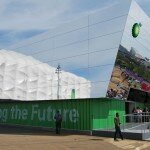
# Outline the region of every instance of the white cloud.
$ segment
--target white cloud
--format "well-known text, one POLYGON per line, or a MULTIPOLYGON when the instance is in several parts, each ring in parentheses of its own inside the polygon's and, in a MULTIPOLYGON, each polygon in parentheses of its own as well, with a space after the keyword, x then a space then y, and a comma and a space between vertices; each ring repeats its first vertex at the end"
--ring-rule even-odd
MULTIPOLYGON (((37 30, 37 33, 41 33, 40 32, 58 25, 68 21, 75 20, 80 17, 101 9, 106 9, 110 7, 116 3, 121 0, 99 0, 101 1, 95 0, 43 0, 0 0, 0 21, 1 19, 0 28, 0 35, 2 40, 0 41, 0 45, 6 46, 10 45, 14 42, 20 41, 24 38, 18 37, 18 32, 21 33, 21 31, 24 35, 25 33, 34 30, 37 30), (8 35, 1 34, 1 31, 7 31, 11 30, 11 33, 9 32, 4 33, 8 35)), ((136 0, 146 11, 149 15, 150 10, 149 8, 150 0, 136 0)), ((25 35, 24 39, 25 38, 31 37, 25 35)))
MULTIPOLYGON (((78 1, 78 5, 76 4, 74 0, 0 0, 0 19, 1 21, 0 25, 0 29, 24 30, 31 29, 48 29, 53 26, 62 22, 69 20, 77 18, 88 13, 94 10, 90 10, 87 5, 88 5, 88 1, 86 0, 76 0, 77 3, 78 1), (84 10, 82 10, 78 12, 79 7, 84 10)), ((94 6, 98 8, 100 9, 104 9, 114 5, 114 3, 118 1, 119 0, 110 0, 102 1, 101 3, 94 0, 93 3, 96 2, 98 3, 98 7, 97 7, 96 3, 94 6)))
POLYGON ((63 0, 65 1, 59 0, 23 0, 0 0, 0 21, 1 19, 0 29, 37 29, 46 28, 50 27, 48 26, 50 22, 55 20, 56 22, 55 18, 57 18, 70 9, 70 1, 72 0, 63 0))
MULTIPOLYGON (((56 25, 65 20, 69 19, 73 17, 76 18, 81 15, 87 14, 90 10, 87 9, 87 5, 86 0, 76 0, 77 2, 78 1, 78 6, 79 4, 83 5, 80 7, 84 10, 77 12, 75 7, 77 7, 74 1, 74 0, 0 0, 0 21, 1 19, 0 27, 1 31, 3 29, 23 30, 26 29, 46 29, 56 25), (74 11, 76 12, 71 12, 74 11)), ((98 7, 104 9, 105 7, 109 7, 119 0, 105 0, 107 1, 102 1, 100 6, 98 7)), ((150 0, 135 0, 138 2, 142 5, 146 7, 145 5, 150 3, 150 0)), ((92 2, 96 2, 99 4, 96 0, 92 2)))

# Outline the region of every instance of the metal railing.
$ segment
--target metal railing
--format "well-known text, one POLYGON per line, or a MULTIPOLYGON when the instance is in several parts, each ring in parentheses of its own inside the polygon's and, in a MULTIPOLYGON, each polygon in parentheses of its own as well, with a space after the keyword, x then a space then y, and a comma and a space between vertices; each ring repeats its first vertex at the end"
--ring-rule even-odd
MULTIPOLYGON (((133 113, 135 114, 128 114, 121 116, 120 117, 120 121, 121 125, 120 126, 122 131, 129 132, 141 133, 145 133, 150 132, 150 113, 143 113, 139 114, 133 113)), ((112 116, 105 116, 105 117, 103 116, 104 119, 98 119, 103 117, 101 116, 93 116, 92 127, 95 130, 104 130, 111 131, 115 130, 114 119, 115 116, 114 116, 110 115, 112 116)))
POLYGON ((122 130, 125 131, 129 132, 142 133, 146 133, 150 132, 150 113, 147 113, 143 112, 145 113, 140 113, 128 114, 123 116, 123 122, 125 122, 122 127, 122 130))

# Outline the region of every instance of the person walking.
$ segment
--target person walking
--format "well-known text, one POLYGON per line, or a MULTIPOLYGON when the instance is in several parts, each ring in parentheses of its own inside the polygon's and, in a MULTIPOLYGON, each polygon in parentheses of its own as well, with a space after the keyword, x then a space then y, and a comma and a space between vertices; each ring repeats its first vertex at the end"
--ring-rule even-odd
POLYGON ((121 122, 120 124, 120 122, 119 113, 116 113, 116 115, 114 119, 115 129, 114 140, 117 141, 117 137, 116 139, 118 132, 120 137, 123 141, 123 137, 120 127, 121 122))
POLYGON ((61 127, 62 117, 59 111, 57 111, 54 117, 55 121, 56 129, 56 134, 60 134, 61 127))

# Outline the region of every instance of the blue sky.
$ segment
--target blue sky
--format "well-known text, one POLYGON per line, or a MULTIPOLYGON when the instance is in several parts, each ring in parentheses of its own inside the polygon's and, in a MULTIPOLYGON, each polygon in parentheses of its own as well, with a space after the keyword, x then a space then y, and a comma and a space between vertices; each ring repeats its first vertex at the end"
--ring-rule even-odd
MULTIPOLYGON (((25 1, 17 0, 0 0, 0 21, 1 19, 0 28, 0 48, 6 48, 25 39, 41 33, 55 26, 65 22, 68 22, 68 20, 75 19, 90 12, 107 7, 108 7, 120 0, 43 0, 23 0, 25 1)), ((146 13, 150 16, 150 0, 136 0, 146 13)))

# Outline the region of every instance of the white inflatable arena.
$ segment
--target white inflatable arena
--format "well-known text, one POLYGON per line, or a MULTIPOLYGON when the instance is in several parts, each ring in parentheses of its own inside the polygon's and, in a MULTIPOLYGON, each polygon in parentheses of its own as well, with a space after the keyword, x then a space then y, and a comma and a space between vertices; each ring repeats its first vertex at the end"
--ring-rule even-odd
POLYGON ((59 91, 58 88, 58 75, 56 72, 56 68, 50 66, 37 60, 32 57, 23 55, 22 54, 11 51, 4 50, 0 50, 0 99, 4 99, 25 100, 53 100, 57 99, 59 94, 59 99, 70 99, 72 91, 75 91, 75 98, 89 98, 90 96, 90 86, 91 88, 90 81, 89 81, 82 77, 79 77, 71 73, 63 71, 61 71, 59 81, 59 91))

